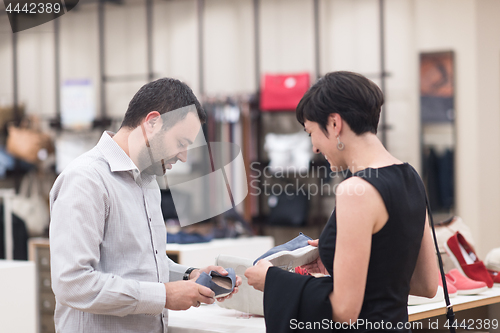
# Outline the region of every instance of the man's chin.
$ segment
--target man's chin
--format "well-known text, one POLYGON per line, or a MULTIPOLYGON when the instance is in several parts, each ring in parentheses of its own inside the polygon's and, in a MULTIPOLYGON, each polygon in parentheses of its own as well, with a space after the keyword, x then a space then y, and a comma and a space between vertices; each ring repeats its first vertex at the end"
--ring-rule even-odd
POLYGON ((142 171, 142 173, 149 175, 153 175, 162 177, 163 176, 165 175, 165 172, 163 168, 161 163, 159 163, 150 166, 142 171))

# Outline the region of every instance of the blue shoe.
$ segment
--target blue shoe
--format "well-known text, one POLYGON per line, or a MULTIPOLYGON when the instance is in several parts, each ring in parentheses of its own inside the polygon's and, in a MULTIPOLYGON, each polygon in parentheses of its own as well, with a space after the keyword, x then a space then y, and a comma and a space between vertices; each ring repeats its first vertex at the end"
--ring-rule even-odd
POLYGON ((233 290, 235 286, 236 276, 235 272, 233 268, 226 268, 225 270, 229 273, 224 276, 215 271, 210 271, 209 275, 203 271, 195 282, 199 284, 207 287, 211 289, 215 294, 215 298, 224 297, 230 294, 233 290))
POLYGON ((289 270, 302 265, 307 264, 315 260, 319 255, 318 248, 308 244, 308 240, 312 240, 311 238, 301 233, 297 237, 284 244, 275 247, 271 249, 254 261, 254 266, 259 260, 264 259, 269 260, 273 265, 286 270, 289 270))

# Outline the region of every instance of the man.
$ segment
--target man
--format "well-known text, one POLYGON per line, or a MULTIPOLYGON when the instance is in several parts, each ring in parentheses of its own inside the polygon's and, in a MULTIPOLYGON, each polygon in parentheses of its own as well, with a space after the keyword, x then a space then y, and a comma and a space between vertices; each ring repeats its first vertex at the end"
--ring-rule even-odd
MULTIPOLYGON (((184 310, 202 303, 213 304, 214 293, 209 289, 194 282, 202 271, 216 270, 223 274, 228 274, 222 267, 210 266, 200 270, 176 264, 166 256, 166 231, 160 207, 161 197, 154 175, 162 175, 178 160, 185 163, 187 156, 186 147, 194 142, 206 115, 190 88, 178 80, 165 78, 144 85, 131 100, 120 129, 116 134, 105 132, 95 147, 72 162, 57 178, 50 193, 51 212, 50 235, 52 287, 56 298, 55 322, 57 332, 167 332, 167 309, 184 310)), ((241 285, 241 278, 237 277, 236 286, 241 285)))

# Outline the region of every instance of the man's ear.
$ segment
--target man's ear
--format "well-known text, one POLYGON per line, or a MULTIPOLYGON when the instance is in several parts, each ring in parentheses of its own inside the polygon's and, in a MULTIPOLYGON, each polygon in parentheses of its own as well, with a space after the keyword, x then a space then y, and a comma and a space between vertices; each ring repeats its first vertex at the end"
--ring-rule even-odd
POLYGON ((153 128, 155 125, 156 124, 161 121, 160 118, 161 114, 157 111, 152 111, 148 113, 142 122, 142 125, 144 125, 144 128, 147 133, 151 133, 153 132, 153 128))

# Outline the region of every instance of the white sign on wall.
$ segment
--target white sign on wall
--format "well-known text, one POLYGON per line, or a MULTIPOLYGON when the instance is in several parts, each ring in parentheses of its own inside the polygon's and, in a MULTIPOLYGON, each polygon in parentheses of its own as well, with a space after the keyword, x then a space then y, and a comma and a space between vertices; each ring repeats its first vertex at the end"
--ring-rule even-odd
POLYGON ((64 81, 61 90, 61 120, 63 128, 74 129, 81 129, 90 128, 95 117, 95 107, 92 84, 90 79, 73 79, 64 81))

